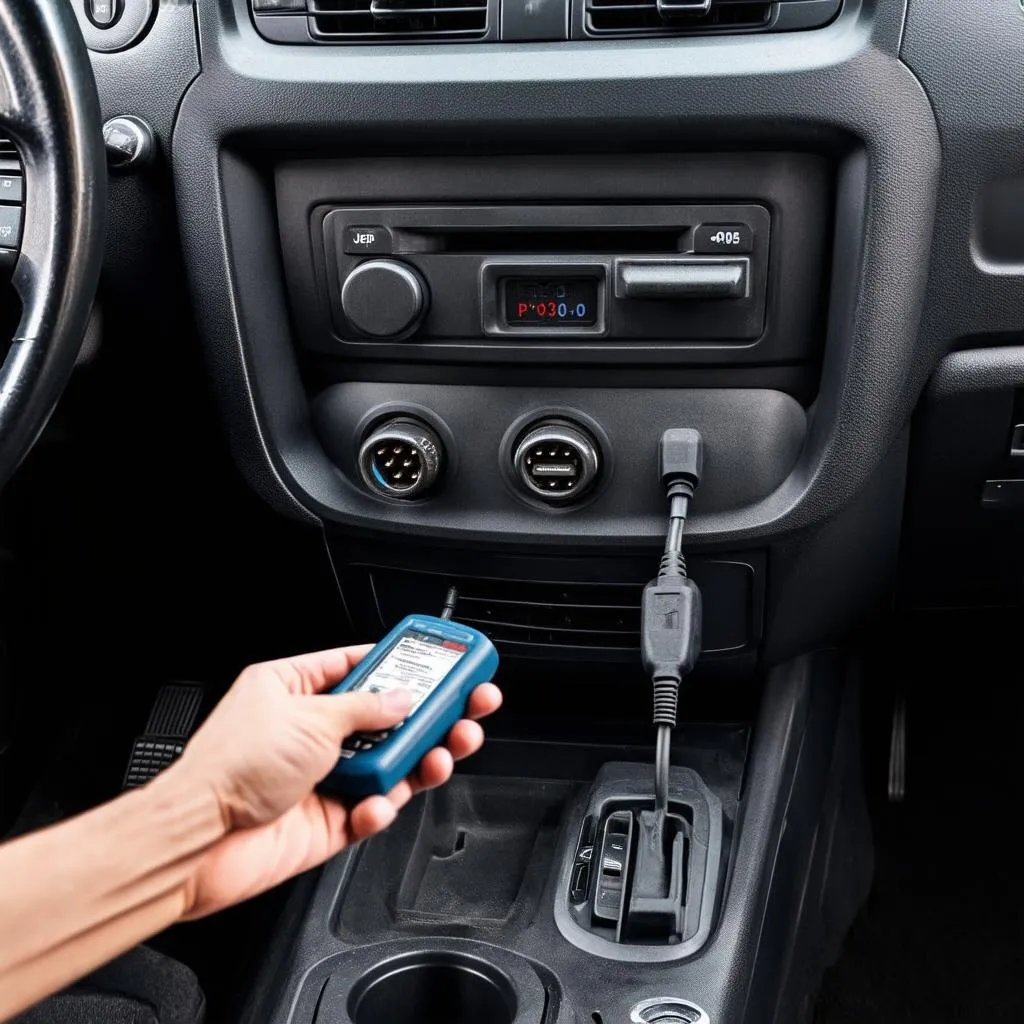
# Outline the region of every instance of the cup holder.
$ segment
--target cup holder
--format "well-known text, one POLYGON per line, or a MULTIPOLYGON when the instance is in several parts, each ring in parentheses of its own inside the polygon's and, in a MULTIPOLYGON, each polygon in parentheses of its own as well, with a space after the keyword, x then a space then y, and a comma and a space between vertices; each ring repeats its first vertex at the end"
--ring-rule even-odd
POLYGON ((451 952, 418 952, 394 958, 378 965, 362 977, 352 989, 348 1003, 348 1012, 353 1024, 495 1024, 513 1024, 518 1010, 516 991, 508 977, 494 966, 473 956, 451 952))

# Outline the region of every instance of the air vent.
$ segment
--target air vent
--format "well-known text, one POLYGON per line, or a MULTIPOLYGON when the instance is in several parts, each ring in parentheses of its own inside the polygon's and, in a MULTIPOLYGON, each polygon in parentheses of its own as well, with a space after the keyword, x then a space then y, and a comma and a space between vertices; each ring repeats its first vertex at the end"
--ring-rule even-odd
POLYGON ((257 31, 264 38, 275 43, 329 45, 433 42, 444 43, 573 39, 593 39, 800 31, 825 26, 839 14, 844 0, 536 0, 464 0, 249 0, 257 31), (532 25, 532 16, 543 8, 545 16, 532 25), (560 18, 562 3, 568 16, 568 25, 560 18), (522 23, 524 10, 531 24, 522 23))
POLYGON ((432 575, 372 568, 373 590, 384 622, 395 622, 411 607, 437 607, 447 585, 454 583, 459 590, 457 619, 486 633, 505 654, 531 654, 586 649, 607 653, 626 652, 635 659, 640 643, 640 605, 642 584, 588 584, 436 577, 432 575))
POLYGON ((0 136, 0 161, 11 160, 18 160, 18 152, 13 142, 6 137, 0 136))
POLYGON ((310 11, 314 35, 326 41, 345 42, 381 42, 390 40, 407 41, 422 39, 441 41, 455 41, 477 39, 486 35, 488 24, 488 0, 313 0, 310 11))
POLYGON ((673 35, 765 29, 770 25, 779 5, 777 0, 714 0, 709 5, 681 0, 585 0, 585 31, 592 36, 636 36, 673 35))
MULTIPOLYGON (((637 664, 640 641, 641 599, 644 583, 557 582, 443 575, 362 564, 349 566, 342 575, 347 599, 365 606, 376 606, 380 627, 390 628, 411 610, 439 611, 448 587, 455 584, 460 593, 456 618, 487 633, 504 655, 574 660, 585 659, 637 664)), ((763 569, 742 561, 704 558, 691 559, 694 580, 701 586, 704 605, 703 647, 705 655, 731 655, 749 648, 760 636, 763 569)))
POLYGON ((640 646, 640 586, 621 585, 536 583, 497 583, 490 585, 484 580, 465 581, 459 604, 459 619, 485 632, 499 647, 514 649, 519 645, 636 652, 640 646))

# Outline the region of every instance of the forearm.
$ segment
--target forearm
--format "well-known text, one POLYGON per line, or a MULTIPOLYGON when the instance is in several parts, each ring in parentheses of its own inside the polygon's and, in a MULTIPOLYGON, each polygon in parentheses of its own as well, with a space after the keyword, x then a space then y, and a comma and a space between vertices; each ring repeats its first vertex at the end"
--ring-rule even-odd
POLYGON ((226 833, 216 799, 176 766, 149 786, 71 820, 0 846, 0 1016, 2 1021, 178 920, 186 909, 189 881, 200 856, 226 833))

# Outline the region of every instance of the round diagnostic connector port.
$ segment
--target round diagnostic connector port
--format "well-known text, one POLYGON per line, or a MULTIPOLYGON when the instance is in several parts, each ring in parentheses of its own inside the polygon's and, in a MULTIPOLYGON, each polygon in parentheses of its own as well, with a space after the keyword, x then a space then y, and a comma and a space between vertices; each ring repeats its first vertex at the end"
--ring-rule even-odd
POLYGON ((600 467, 599 448, 591 435, 581 427, 566 421, 553 419, 536 423, 525 431, 515 448, 514 463, 518 478, 531 495, 552 504, 566 504, 578 500, 596 481, 600 467))
POLYGON ((402 417, 385 421, 372 430, 361 445, 358 458, 361 475, 369 488, 375 492, 393 498, 409 500, 421 496, 429 490, 439 477, 444 459, 442 444, 436 432, 417 419, 402 417))

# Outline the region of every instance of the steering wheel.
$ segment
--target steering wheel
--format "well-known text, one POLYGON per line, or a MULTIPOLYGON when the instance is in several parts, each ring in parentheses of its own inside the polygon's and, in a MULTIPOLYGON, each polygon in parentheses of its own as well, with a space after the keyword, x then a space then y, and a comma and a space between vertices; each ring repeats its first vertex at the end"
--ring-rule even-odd
POLYGON ((12 281, 22 301, 22 317, 0 372, 0 488, 4 485, 39 436, 70 378, 88 323, 102 261, 106 202, 106 166, 96 85, 80 29, 68 0, 0 0, 0 134, 7 134, 18 146, 24 167, 25 191, 22 242, 12 281))

